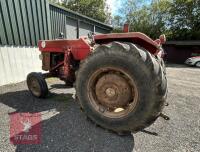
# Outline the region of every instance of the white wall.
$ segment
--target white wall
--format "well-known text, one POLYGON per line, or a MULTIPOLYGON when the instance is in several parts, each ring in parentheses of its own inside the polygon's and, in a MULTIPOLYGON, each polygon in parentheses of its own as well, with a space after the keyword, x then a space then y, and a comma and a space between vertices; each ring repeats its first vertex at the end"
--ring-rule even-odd
POLYGON ((42 62, 39 58, 40 51, 39 51, 37 47, 33 47, 9 46, 0 46, 0 86, 12 83, 15 83, 20 82, 26 80, 26 77, 28 73, 33 72, 41 72, 42 62))

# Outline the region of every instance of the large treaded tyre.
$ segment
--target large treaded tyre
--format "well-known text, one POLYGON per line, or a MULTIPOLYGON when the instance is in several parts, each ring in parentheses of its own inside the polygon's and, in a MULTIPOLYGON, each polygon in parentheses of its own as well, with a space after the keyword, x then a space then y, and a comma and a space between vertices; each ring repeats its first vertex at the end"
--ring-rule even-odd
POLYGON ((150 125, 155 121, 160 114, 164 106, 167 94, 167 81, 163 67, 158 59, 143 48, 140 48, 131 43, 112 42, 112 43, 105 45, 101 45, 96 48, 94 52, 83 61, 81 62, 80 67, 76 75, 76 94, 81 107, 88 117, 95 123, 104 128, 117 132, 123 132, 130 131, 135 132, 141 130, 150 125), (113 107, 121 107, 122 111, 110 112, 113 107), (121 99, 116 103, 112 99, 116 96, 116 99, 121 99), (105 88, 105 92, 98 91, 105 88), (134 95, 130 95, 129 88, 134 95), (95 77, 95 73, 100 75, 95 77), (112 86, 110 88, 106 87, 108 85, 112 86), (129 103, 123 101, 121 97, 129 103), (124 97, 122 93, 126 94, 124 97), (122 88, 121 93, 119 90, 122 88), (94 88, 93 85, 97 85, 94 88))
POLYGON ((28 88, 32 95, 38 98, 45 98, 48 94, 48 87, 46 82, 42 74, 40 73, 33 72, 29 74, 28 73, 27 80, 27 84, 28 88))

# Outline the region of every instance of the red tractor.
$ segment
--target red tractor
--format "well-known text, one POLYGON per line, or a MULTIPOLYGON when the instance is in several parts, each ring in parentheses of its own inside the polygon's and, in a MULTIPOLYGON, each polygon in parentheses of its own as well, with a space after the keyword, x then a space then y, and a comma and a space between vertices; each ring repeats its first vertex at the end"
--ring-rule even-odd
POLYGON ((129 32, 125 33, 119 33, 92 35, 74 40, 63 39, 49 40, 41 40, 38 44, 42 59, 42 69, 49 72, 48 74, 34 73, 36 72, 30 73, 27 77, 27 84, 30 91, 33 95, 39 98, 43 98, 47 96, 48 92, 48 88, 45 79, 47 76, 58 77, 66 82, 67 85, 74 85, 76 92, 76 96, 81 108, 85 113, 93 122, 102 127, 119 133, 124 132, 137 131, 141 130, 150 125, 160 116, 166 100, 167 94, 167 82, 164 63, 161 57, 163 53, 162 44, 166 42, 164 34, 154 41, 144 34, 137 32, 129 32))

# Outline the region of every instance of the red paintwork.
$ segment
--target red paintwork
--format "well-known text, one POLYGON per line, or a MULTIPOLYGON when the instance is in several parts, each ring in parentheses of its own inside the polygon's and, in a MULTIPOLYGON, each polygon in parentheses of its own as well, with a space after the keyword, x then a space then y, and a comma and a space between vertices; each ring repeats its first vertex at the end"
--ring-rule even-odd
POLYGON ((144 34, 139 32, 130 32, 128 33, 120 33, 104 34, 96 35, 94 36, 95 42, 100 44, 107 43, 114 41, 121 41, 132 42, 137 44, 143 47, 147 50, 153 54, 157 54, 159 52, 159 48, 161 44, 160 41, 160 40, 153 41, 153 40, 144 34))
POLYGON ((124 33, 128 33, 129 31, 129 24, 124 24, 123 31, 124 33))
MULTIPOLYGON (((75 40, 60 39, 56 40, 45 40, 46 44, 45 48, 42 48, 41 45, 41 40, 38 42, 39 50, 46 52, 64 52, 64 50, 69 50, 72 54, 74 58, 74 59, 79 60, 85 59, 92 49, 92 48, 88 43, 86 40, 86 37, 82 37, 82 38, 75 40)), ((159 48, 161 44, 161 40, 159 39, 158 39, 154 41, 150 38, 144 34, 139 32, 131 32, 129 33, 119 33, 105 34, 95 35, 94 38, 95 42, 101 44, 110 43, 108 42, 117 41, 121 41, 132 42, 137 44, 143 47, 150 52, 155 55, 156 54, 159 52, 159 48)))
MULTIPOLYGON (((65 80, 73 80, 74 76, 74 72, 72 66, 72 62, 77 60, 79 61, 85 59, 90 53, 93 49, 92 45, 90 45, 87 37, 82 37, 82 38, 74 40, 61 39, 53 40, 44 40, 44 41, 41 40, 38 42, 39 50, 43 52, 62 53, 64 54, 64 61, 59 62, 55 66, 50 68, 50 73, 57 73, 56 75, 62 79, 65 80), (42 42, 45 44, 42 48, 42 42)), ((109 43, 113 41, 132 42, 139 45, 143 47, 152 54, 157 55, 160 50, 160 46, 164 40, 164 37, 160 37, 162 38, 154 41, 150 38, 144 34, 139 32, 133 32, 131 33, 120 33, 106 34, 96 35, 94 36, 94 40, 96 44, 104 44, 109 43)), ((125 28, 125 31, 129 30, 128 29, 128 24, 125 28)))
POLYGON ((39 50, 45 52, 61 52, 61 53, 67 50, 71 52, 72 53, 75 60, 81 60, 85 59, 85 58, 90 52, 92 48, 90 46, 85 39, 86 38, 79 38, 81 39, 73 40, 60 39, 56 40, 45 40, 46 46, 45 44, 45 48, 42 48, 41 46, 42 40, 41 40, 38 42, 39 50))

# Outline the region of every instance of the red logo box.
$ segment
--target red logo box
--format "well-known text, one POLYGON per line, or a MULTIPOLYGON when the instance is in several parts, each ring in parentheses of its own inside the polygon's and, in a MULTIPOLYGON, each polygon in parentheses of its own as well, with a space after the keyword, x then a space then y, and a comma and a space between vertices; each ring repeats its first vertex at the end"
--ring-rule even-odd
POLYGON ((41 142, 41 114, 39 113, 20 113, 14 112, 9 115, 10 117, 10 142, 13 144, 40 144, 41 142))

